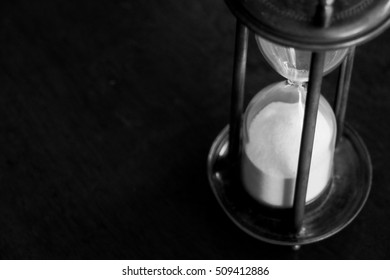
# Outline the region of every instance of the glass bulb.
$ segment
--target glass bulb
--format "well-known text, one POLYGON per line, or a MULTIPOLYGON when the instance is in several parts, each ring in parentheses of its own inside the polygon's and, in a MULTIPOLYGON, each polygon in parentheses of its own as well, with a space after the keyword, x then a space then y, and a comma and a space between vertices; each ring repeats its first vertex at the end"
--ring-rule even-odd
MULTIPOLYGON (((296 49, 294 48, 281 46, 270 42, 256 35, 256 40, 261 51, 266 59, 277 72, 289 80, 294 82, 301 83, 308 81, 309 72, 312 52, 310 51, 296 49)), ((341 50, 327 51, 325 57, 324 70, 324 74, 328 73, 341 63, 346 54, 349 49, 339 49, 341 50)))
MULTIPOLYGON (((243 150, 241 162, 243 184, 248 193, 256 200, 264 204, 276 207, 287 208, 292 207, 296 180, 306 98, 306 88, 298 84, 291 84, 287 82, 280 82, 269 86, 262 90, 252 99, 247 108, 244 116, 243 137, 243 150)), ((331 107, 322 95, 320 98, 310 171, 306 199, 307 203, 311 202, 322 194, 331 181, 333 168, 333 157, 335 145, 336 127, 336 120, 331 107)))

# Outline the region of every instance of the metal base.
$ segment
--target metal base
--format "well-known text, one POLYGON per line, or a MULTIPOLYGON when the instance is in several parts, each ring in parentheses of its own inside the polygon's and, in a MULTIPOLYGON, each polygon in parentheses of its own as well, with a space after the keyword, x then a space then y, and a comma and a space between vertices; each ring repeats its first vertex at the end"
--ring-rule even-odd
POLYGON ((359 213, 366 201, 370 191, 372 172, 372 166, 368 152, 363 142, 359 136, 352 128, 345 126, 344 135, 335 152, 333 181, 326 192, 305 208, 305 215, 301 232, 297 234, 291 231, 291 225, 293 214, 291 209, 279 209, 259 204, 246 193, 241 183, 239 172, 241 166, 231 166, 227 160, 228 144, 228 127, 221 131, 210 149, 208 160, 208 177, 213 191, 221 207, 237 226, 247 233, 260 240, 279 245, 301 245, 316 242, 332 236, 348 225, 359 213))

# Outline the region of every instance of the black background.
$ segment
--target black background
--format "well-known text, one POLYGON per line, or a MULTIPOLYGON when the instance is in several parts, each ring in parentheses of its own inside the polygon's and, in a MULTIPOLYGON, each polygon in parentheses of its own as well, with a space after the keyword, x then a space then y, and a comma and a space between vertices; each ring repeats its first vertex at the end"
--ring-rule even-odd
MULTIPOLYGON (((173 1, 127 0, 35 0, 2 1, 0 8, 0 257, 4 259, 320 259, 386 259, 390 257, 390 165, 389 161, 390 139, 390 31, 357 49, 347 116, 347 120, 362 136, 371 154, 374 173, 372 189, 368 202, 358 217, 345 230, 324 241, 304 247, 296 254, 290 248, 266 244, 246 235, 231 222, 219 206, 208 184, 206 169, 207 155, 212 142, 228 120, 235 26, 235 20, 222 0, 173 1)), ((283 79, 265 63, 251 35, 249 43, 246 102, 264 86, 283 79)), ((325 78, 322 91, 331 103, 337 77, 336 71, 325 78)))

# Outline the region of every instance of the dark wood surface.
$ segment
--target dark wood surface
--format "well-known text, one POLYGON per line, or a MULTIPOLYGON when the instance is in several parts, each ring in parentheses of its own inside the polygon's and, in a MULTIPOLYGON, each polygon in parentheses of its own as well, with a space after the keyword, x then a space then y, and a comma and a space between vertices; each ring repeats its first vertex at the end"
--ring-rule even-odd
MULTIPOLYGON (((206 161, 211 143, 228 121, 233 55, 235 21, 223 1, 77 0, 1 1, 0 50, 0 258, 9 259, 301 259, 390 259, 390 53, 390 31, 357 49, 346 120, 362 135, 371 155, 374 173, 372 189, 368 202, 356 220, 340 233, 324 241, 304 247, 296 254, 290 248, 266 244, 247 235, 233 224, 218 205, 207 180, 206 161)), ((255 93, 268 84, 282 80, 265 62, 250 35, 245 104, 255 93)), ((323 94, 332 102, 337 73, 332 73, 323 82, 323 94)))

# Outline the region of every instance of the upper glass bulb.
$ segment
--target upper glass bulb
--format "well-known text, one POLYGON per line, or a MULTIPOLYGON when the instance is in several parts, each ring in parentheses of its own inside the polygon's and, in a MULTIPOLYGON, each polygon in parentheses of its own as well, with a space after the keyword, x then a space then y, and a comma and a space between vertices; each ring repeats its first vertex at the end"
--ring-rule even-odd
MULTIPOLYGON (((268 41, 256 35, 256 40, 260 49, 264 56, 277 72, 292 82, 301 83, 308 81, 311 58, 312 51, 301 50, 289 47, 284 47, 268 41)), ((324 74, 328 73, 341 63, 346 54, 349 49, 339 49, 341 50, 329 51, 326 52, 324 66, 324 74)))

